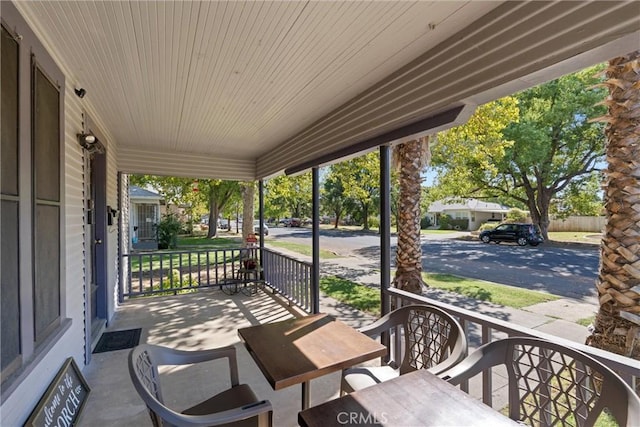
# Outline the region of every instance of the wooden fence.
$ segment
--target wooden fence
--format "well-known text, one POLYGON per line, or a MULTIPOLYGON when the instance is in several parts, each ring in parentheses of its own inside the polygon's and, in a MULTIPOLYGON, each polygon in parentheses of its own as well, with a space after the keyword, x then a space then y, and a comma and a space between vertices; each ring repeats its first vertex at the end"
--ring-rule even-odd
POLYGON ((570 216, 565 219, 551 219, 548 231, 552 232, 569 231, 587 232, 600 233, 604 228, 607 219, 603 216, 570 216))

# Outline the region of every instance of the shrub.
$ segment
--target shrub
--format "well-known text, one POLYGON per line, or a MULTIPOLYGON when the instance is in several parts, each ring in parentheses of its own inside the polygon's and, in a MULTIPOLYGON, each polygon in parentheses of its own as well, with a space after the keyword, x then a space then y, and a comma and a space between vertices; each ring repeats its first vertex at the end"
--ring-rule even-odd
POLYGON ((466 219, 454 219, 449 215, 444 215, 440 217, 440 230, 468 230, 469 224, 469 220, 465 218, 466 219))
POLYGON ((171 213, 169 214, 165 214, 159 223, 155 225, 156 233, 156 237, 159 249, 175 249, 177 246, 177 238, 182 226, 176 215, 171 213))
POLYGON ((426 216, 422 218, 420 224, 421 229, 426 229, 432 226, 432 223, 430 217, 426 216))
POLYGON ((379 228, 380 226, 380 222, 379 217, 375 216, 377 217, 369 217, 369 227, 372 228, 379 228))
POLYGON ((452 219, 450 224, 453 230, 468 230, 469 223, 469 219, 452 219))
POLYGON ((448 215, 445 214, 440 217, 439 222, 440 224, 439 229, 444 230, 448 230, 453 229, 452 221, 453 221, 452 217, 448 215))
POLYGON ((527 220, 528 216, 528 212, 525 211, 517 208, 513 208, 508 211, 508 212, 506 216, 507 221, 512 222, 524 222, 527 220))
POLYGON ((481 225, 478 230, 479 231, 481 232, 487 230, 491 230, 495 228, 499 223, 497 222, 486 222, 481 225))

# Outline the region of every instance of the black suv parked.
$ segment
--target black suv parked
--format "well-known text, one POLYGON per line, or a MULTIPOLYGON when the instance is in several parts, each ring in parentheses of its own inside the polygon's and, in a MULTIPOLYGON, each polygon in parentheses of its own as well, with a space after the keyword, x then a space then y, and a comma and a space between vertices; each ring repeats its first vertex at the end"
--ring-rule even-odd
POLYGON ((521 246, 529 245, 536 246, 544 241, 539 229, 535 224, 527 223, 503 223, 490 230, 485 230, 480 233, 480 238, 484 243, 488 243, 492 241, 499 243, 502 241, 512 241, 521 246))

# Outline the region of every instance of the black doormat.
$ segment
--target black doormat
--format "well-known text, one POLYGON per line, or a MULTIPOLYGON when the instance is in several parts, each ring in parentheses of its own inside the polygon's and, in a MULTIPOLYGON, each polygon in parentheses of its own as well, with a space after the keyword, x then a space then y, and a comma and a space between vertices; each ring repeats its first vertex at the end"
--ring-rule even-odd
POLYGON ((94 353, 99 353, 125 349, 131 348, 138 345, 141 333, 141 328, 108 332, 103 333, 93 352, 94 353))

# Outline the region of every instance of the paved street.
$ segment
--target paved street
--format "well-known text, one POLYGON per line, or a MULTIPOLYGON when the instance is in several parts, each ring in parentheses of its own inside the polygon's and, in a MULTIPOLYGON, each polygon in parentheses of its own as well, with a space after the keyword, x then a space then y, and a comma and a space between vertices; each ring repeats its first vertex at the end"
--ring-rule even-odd
MULTIPOLYGON (((484 244, 476 240, 462 239, 469 233, 454 233, 450 234, 431 234, 423 237, 423 269, 428 272, 446 273, 548 292, 559 296, 591 302, 596 302, 595 281, 597 277, 599 253, 596 247, 584 247, 574 248, 544 244, 537 247, 520 247, 514 244, 484 244)), ((359 264, 364 269, 374 269, 379 263, 380 252, 378 234, 337 230, 321 230, 320 248, 348 256, 360 258, 364 261, 359 264)), ((305 228, 271 228, 271 238, 310 245, 311 231, 305 228)), ((392 250, 395 250, 396 238, 392 237, 392 250)))

